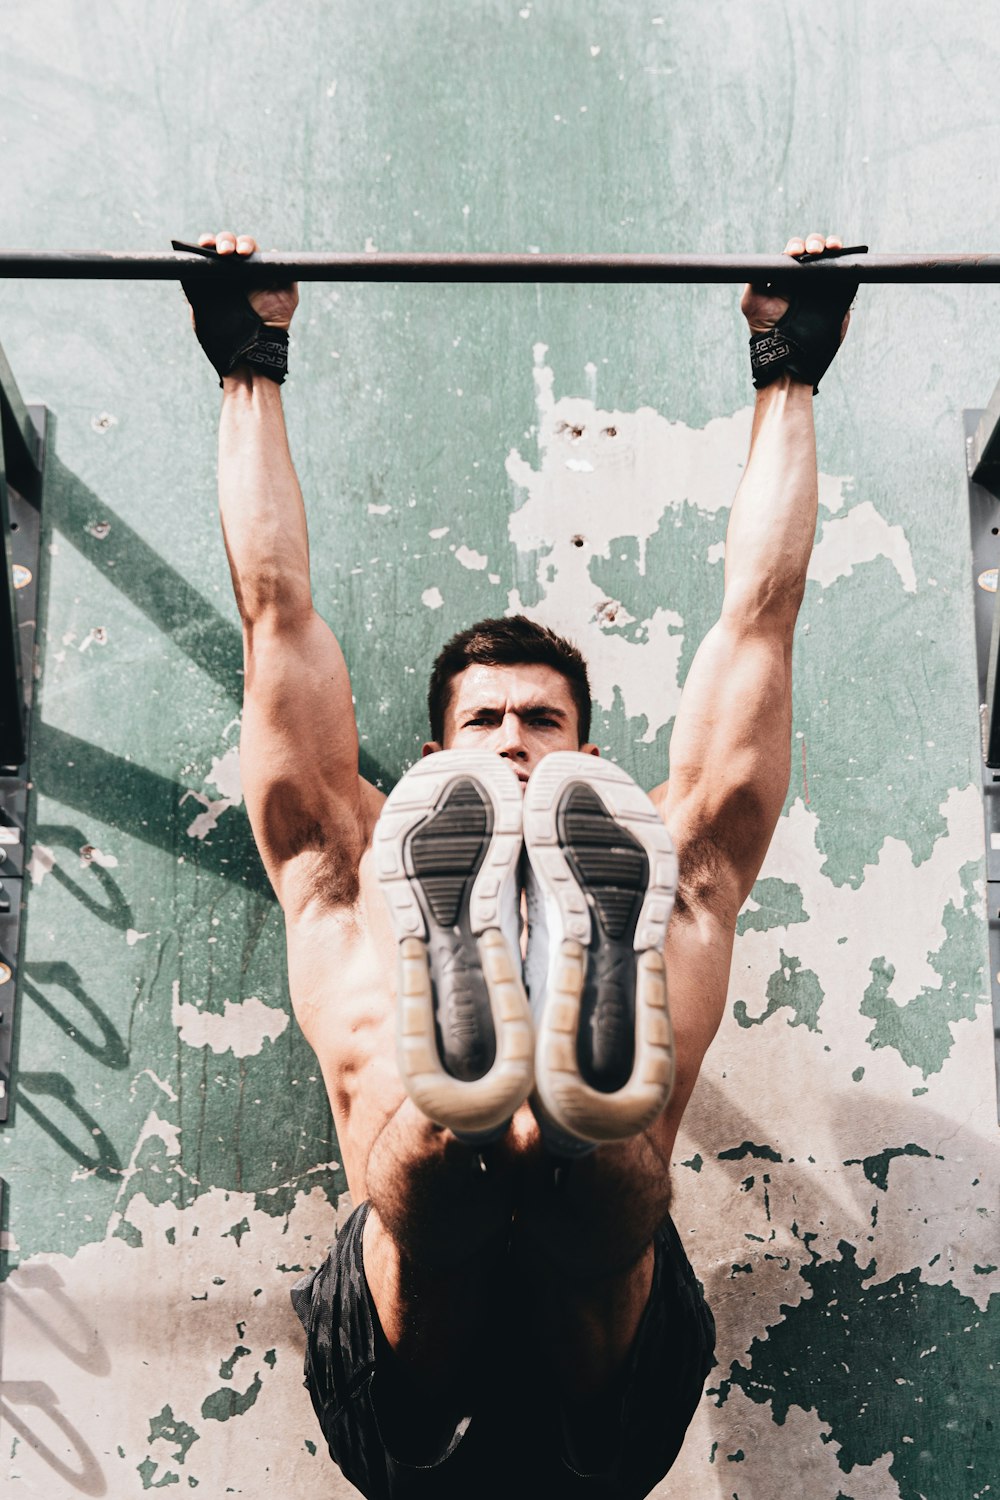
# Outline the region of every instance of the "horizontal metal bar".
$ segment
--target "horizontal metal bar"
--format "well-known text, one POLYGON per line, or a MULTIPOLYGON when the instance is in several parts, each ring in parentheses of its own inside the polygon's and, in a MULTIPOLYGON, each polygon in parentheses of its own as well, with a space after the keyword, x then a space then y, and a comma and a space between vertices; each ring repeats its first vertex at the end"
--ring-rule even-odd
POLYGON ((1 278, 175 280, 182 275, 208 278, 222 274, 266 274, 267 278, 319 281, 569 283, 732 283, 803 275, 845 278, 866 283, 1000 283, 1000 254, 883 255, 863 254, 799 263, 784 255, 488 254, 261 252, 249 257, 227 257, 225 268, 198 255, 168 252, 36 251, 0 250, 1 278))

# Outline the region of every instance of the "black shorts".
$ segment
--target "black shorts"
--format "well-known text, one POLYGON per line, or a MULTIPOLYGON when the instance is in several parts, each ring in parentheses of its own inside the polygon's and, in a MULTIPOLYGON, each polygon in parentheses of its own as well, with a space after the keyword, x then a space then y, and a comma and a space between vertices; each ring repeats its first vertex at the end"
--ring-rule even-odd
MULTIPOLYGON (((499 1339, 488 1382, 469 1394, 468 1411, 455 1421, 453 1413, 432 1457, 419 1463, 399 1462, 387 1449, 379 1426, 388 1427, 387 1392, 401 1389, 395 1376, 379 1390, 379 1372, 395 1359, 381 1329, 363 1267, 362 1236, 369 1205, 363 1202, 345 1223, 325 1263, 295 1284, 291 1300, 307 1332, 305 1382, 334 1462, 368 1500, 426 1497, 430 1500, 509 1500, 571 1500, 575 1497, 642 1500, 673 1464, 714 1360, 715 1324, 672 1221, 668 1219, 656 1236, 651 1293, 639 1325, 622 1388, 620 1440, 614 1466, 599 1475, 580 1475, 565 1456, 556 1382, 539 1350, 530 1344, 516 1315, 498 1320, 501 1327, 523 1330, 515 1338, 499 1339)), ((514 1279, 497 1297, 518 1297, 514 1279)))

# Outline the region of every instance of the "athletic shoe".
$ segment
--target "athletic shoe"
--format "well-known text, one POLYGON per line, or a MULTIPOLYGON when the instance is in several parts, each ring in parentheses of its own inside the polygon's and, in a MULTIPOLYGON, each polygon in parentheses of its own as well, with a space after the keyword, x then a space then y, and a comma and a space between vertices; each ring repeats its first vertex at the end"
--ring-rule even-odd
POLYGON ((398 942, 398 1061, 404 1087, 427 1117, 476 1143, 502 1134, 513 1113, 530 1093, 533 1081, 533 1030, 521 974, 519 927, 522 788, 512 768, 496 754, 478 751, 442 751, 419 760, 395 787, 383 807, 374 836, 375 865, 398 942))
POLYGON ((674 1062, 663 949, 676 888, 677 864, 670 836, 650 800, 622 769, 605 760, 576 752, 553 752, 536 765, 525 792, 523 818, 527 873, 529 939, 524 971, 536 1030, 534 1111, 548 1145, 561 1154, 578 1154, 582 1144, 624 1139, 646 1129, 665 1107, 673 1084, 674 1062))

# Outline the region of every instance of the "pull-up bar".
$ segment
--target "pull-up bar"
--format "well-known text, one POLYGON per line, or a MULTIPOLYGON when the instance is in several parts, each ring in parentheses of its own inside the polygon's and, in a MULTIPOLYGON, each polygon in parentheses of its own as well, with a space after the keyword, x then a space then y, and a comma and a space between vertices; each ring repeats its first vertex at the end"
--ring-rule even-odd
POLYGON ((842 252, 793 260, 787 255, 505 254, 259 252, 247 257, 226 256, 224 270, 217 261, 196 253, 0 250, 0 278, 154 280, 237 275, 279 280, 332 281, 517 283, 705 283, 762 282, 802 275, 844 278, 865 283, 1000 283, 1000 254, 895 255, 842 252))

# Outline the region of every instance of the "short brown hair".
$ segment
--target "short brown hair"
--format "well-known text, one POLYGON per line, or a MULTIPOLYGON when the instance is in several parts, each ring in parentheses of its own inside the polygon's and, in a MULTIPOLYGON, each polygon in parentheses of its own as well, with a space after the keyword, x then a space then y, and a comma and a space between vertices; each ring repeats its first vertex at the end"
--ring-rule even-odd
POLYGON ((522 615, 485 619, 458 633, 445 644, 433 664, 428 693, 428 710, 432 740, 443 743, 445 717, 450 700, 452 680, 471 665, 499 666, 523 664, 538 664, 551 667, 565 677, 577 712, 579 743, 584 744, 590 735, 591 696, 587 665, 582 653, 566 639, 522 615))

